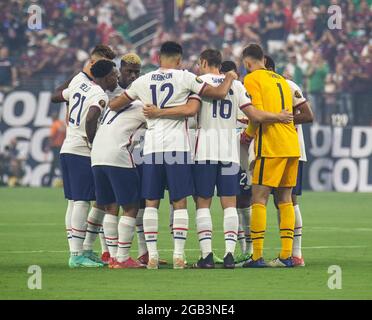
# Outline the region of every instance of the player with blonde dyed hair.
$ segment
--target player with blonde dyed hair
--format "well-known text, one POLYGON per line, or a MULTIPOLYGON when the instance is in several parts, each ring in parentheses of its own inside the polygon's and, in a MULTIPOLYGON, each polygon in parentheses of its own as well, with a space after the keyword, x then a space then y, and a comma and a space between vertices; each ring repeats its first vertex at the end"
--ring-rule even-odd
MULTIPOLYGON (((108 246, 106 251, 103 255, 111 268, 124 268, 136 266, 129 260, 129 265, 123 262, 122 253, 124 248, 122 244, 124 237, 132 232, 125 231, 121 226, 118 215, 119 211, 119 206, 115 203, 110 203, 107 214, 103 222, 103 227, 104 233, 108 246)), ((131 84, 135 80, 139 77, 142 63, 141 58, 135 53, 127 53, 121 57, 118 82, 117 87, 112 91, 106 91, 110 99, 121 95, 131 84)), ((138 243, 138 262, 146 265, 148 262, 148 253, 143 230, 143 217, 145 206, 145 200, 140 200, 139 207, 135 221, 135 225, 138 243)), ((142 161, 141 157, 145 132, 145 123, 132 132, 130 151, 141 182, 142 178, 142 161)), ((115 122, 115 128, 124 116, 125 121, 127 129, 132 130, 128 127, 134 122, 138 121, 138 113, 133 119, 133 111, 135 115, 137 110, 142 110, 143 104, 140 100, 132 102, 130 110, 120 115, 118 121, 115 122), (131 123, 127 123, 129 119, 131 123)), ((159 260, 159 264, 165 264, 166 260, 159 260)), ((102 133, 108 129, 103 126, 104 130, 102 133)), ((118 129, 122 127, 119 124, 118 129)), ((126 139, 124 137, 119 139, 126 139)))

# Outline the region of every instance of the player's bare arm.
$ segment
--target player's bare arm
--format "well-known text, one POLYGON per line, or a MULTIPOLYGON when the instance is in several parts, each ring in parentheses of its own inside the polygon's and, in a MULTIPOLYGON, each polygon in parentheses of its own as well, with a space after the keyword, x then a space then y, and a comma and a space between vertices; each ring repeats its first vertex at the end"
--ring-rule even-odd
POLYGON ((284 110, 279 113, 274 113, 262 111, 253 107, 253 105, 248 105, 242 109, 242 111, 250 120, 251 121, 255 123, 287 123, 287 124, 292 122, 294 118, 293 114, 289 112, 286 110, 284 110))
POLYGON ((100 107, 96 106, 91 106, 89 109, 86 120, 86 132, 89 143, 92 143, 94 139, 97 129, 97 123, 99 118, 101 114, 101 110, 100 107))
POLYGON ((238 76, 234 71, 230 71, 225 74, 225 78, 223 82, 217 87, 214 87, 208 84, 207 83, 205 87, 200 94, 201 96, 210 98, 215 99, 224 99, 228 93, 234 80, 238 80, 238 76))
POLYGON ((118 111, 124 107, 130 104, 133 101, 126 95, 125 91, 123 94, 109 101, 109 108, 114 111, 118 111))
POLYGON ((308 102, 305 101, 305 102, 301 104, 294 108, 294 122, 297 126, 297 124, 312 123, 313 121, 313 113, 311 108, 308 102))
POLYGON ((146 118, 158 118, 177 117, 181 116, 190 117, 195 115, 199 111, 200 107, 200 100, 193 98, 188 100, 187 104, 173 107, 165 108, 161 109, 153 105, 144 105, 143 112, 146 118))

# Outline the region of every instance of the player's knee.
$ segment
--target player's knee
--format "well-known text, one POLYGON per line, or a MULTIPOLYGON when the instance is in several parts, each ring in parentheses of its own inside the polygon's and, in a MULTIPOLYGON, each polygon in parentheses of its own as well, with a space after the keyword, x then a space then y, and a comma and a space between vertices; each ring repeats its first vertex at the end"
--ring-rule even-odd
POLYGON ((184 198, 177 200, 173 200, 173 206, 174 210, 186 209, 187 207, 187 199, 185 198, 184 198))

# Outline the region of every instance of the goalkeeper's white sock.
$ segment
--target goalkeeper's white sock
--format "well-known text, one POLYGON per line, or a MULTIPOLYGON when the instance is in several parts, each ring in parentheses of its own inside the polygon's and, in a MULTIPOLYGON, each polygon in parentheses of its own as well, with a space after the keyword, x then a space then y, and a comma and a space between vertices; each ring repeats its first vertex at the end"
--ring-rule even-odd
POLYGON ((199 242, 202 258, 206 258, 208 254, 212 252, 212 220, 210 210, 209 208, 200 208, 202 209, 197 209, 196 214, 196 224, 199 242))
POLYGON ((92 206, 87 219, 87 230, 86 237, 83 244, 83 249, 86 250, 92 250, 95 241, 99 232, 102 227, 103 220, 106 212, 93 206, 92 206))
POLYGON ((112 258, 116 258, 117 253, 118 237, 118 217, 114 215, 110 214, 106 214, 103 221, 103 226, 106 243, 108 247, 111 259, 112 258))
POLYGON ((145 254, 147 253, 146 239, 145 238, 143 224, 143 217, 145 209, 139 209, 138 212, 136 219, 136 230, 137 234, 138 250, 138 257, 140 257, 145 254))
POLYGON ((174 250, 173 257, 176 258, 183 258, 184 256, 184 252, 185 244, 187 236, 189 220, 187 209, 177 209, 179 210, 174 210, 173 229, 174 246, 174 250))
POLYGON ((74 201, 72 212, 71 223, 72 234, 71 245, 71 255, 81 255, 83 251, 83 243, 85 239, 87 226, 87 218, 89 210, 90 203, 86 201, 74 201))
POLYGON ((239 221, 238 223, 238 218, 237 209, 232 207, 224 209, 224 224, 225 246, 225 257, 228 253, 232 253, 234 255, 237 239, 238 229, 239 221))
POLYGON ((295 216, 295 225, 294 234, 293 247, 293 251, 292 255, 296 257, 302 257, 302 217, 299 205, 298 204, 294 206, 295 216))
POLYGON ((134 236, 136 224, 136 218, 134 218, 127 216, 123 216, 120 218, 118 230, 119 236, 118 248, 117 257, 118 262, 122 262, 126 261, 129 257, 129 253, 132 243, 134 236))
POLYGON ((71 222, 73 206, 73 202, 72 200, 68 200, 68 203, 65 216, 65 222, 67 238, 69 247, 69 251, 71 252, 71 248, 72 236, 71 222))
POLYGON ((146 207, 143 218, 143 224, 146 243, 149 255, 149 259, 153 259, 151 258, 158 259, 159 257, 157 248, 158 230, 158 209, 151 207, 146 207))

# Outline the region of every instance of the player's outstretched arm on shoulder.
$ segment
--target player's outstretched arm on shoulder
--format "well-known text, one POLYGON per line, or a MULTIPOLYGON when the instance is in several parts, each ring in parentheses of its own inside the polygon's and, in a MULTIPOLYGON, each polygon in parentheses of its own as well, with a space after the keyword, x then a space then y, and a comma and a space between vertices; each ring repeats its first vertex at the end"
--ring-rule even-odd
POLYGON ((291 113, 286 110, 284 110, 280 113, 273 113, 260 110, 256 109, 252 105, 248 105, 242 109, 243 112, 252 122, 257 123, 290 123, 292 122, 294 117, 292 113, 291 113))
POLYGON ((132 100, 127 96, 125 92, 124 93, 117 97, 116 97, 109 101, 109 108, 114 111, 118 111, 132 102, 132 100))
POLYGON ((294 123, 297 124, 312 123, 313 121, 313 113, 311 108, 308 102, 305 101, 305 102, 294 108, 295 112, 294 117, 294 123), (297 111, 300 111, 298 114, 297 111))
POLYGON ((217 87, 214 87, 208 84, 206 85, 204 89, 200 94, 200 95, 214 99, 224 99, 228 93, 234 80, 238 80, 238 76, 234 71, 230 71, 225 74, 225 78, 223 82, 217 87))
POLYGON ((96 106, 92 105, 94 106, 90 106, 87 116, 86 121, 86 132, 89 143, 93 143, 97 128, 97 123, 99 118, 101 114, 101 110, 100 107, 96 106))
POLYGON ((166 108, 159 108, 153 105, 147 105, 143 108, 143 112, 146 118, 165 118, 178 117, 182 116, 187 117, 193 116, 199 111, 200 105, 200 100, 195 98, 190 98, 186 104, 178 106, 166 108))

